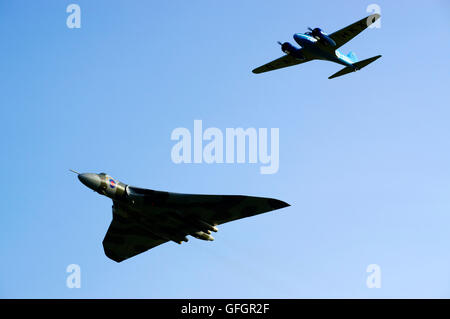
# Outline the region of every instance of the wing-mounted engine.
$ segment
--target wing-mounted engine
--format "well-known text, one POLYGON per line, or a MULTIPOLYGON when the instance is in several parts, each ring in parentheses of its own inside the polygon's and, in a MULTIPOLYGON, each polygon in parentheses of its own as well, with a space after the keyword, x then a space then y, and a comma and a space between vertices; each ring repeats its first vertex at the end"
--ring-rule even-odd
POLYGON ((278 43, 281 47, 281 49, 285 54, 290 55, 300 60, 304 60, 305 58, 301 52, 301 50, 297 48, 290 43, 288 42, 283 42, 285 43, 278 42, 278 43))
POLYGON ((335 41, 330 37, 324 31, 319 28, 313 28, 315 29, 307 28, 311 31, 309 32, 304 33, 311 36, 312 36, 323 43, 330 46, 335 47, 336 45, 335 41))

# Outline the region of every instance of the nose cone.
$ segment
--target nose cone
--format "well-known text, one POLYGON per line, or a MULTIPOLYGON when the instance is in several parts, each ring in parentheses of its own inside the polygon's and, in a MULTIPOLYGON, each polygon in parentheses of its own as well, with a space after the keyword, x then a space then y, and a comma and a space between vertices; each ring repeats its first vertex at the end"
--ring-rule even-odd
POLYGON ((97 191, 99 188, 101 184, 101 179, 98 174, 92 173, 84 173, 78 175, 79 180, 86 186, 95 191, 97 191))

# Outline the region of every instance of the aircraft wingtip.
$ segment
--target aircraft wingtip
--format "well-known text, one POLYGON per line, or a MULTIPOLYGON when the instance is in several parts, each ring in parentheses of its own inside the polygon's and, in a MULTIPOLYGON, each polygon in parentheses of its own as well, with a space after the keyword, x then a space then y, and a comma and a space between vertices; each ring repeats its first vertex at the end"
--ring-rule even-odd
POLYGON ((381 16, 380 14, 376 13, 375 14, 369 15, 366 19, 367 26, 369 26, 379 19, 381 16))
POLYGON ((271 206, 275 209, 279 209, 291 206, 291 205, 283 201, 275 199, 272 199, 271 204, 271 206))

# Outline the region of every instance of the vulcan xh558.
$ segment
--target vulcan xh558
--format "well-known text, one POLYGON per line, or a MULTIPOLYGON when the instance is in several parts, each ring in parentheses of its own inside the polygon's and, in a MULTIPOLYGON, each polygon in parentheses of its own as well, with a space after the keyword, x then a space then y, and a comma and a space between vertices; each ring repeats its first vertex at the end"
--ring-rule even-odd
POLYGON ((324 60, 333 62, 346 66, 328 78, 331 79, 352 72, 359 70, 381 57, 381 54, 358 62, 353 51, 346 55, 342 54, 338 49, 380 18, 380 14, 373 14, 329 35, 319 28, 313 29, 309 28, 310 32, 293 34, 294 39, 301 48, 298 48, 288 42, 283 43, 279 42, 281 49, 286 55, 253 70, 252 72, 257 74, 274 70, 299 64, 314 60, 324 60))
POLYGON ((93 173, 80 174, 74 171, 84 185, 98 193, 113 200, 112 212, 113 218, 103 241, 104 253, 115 262, 120 262, 169 241, 180 243, 188 241, 187 236, 189 235, 202 240, 212 241, 211 232, 218 232, 217 225, 289 206, 289 204, 276 199, 246 196, 228 195, 204 195, 173 193, 140 188, 124 184, 104 173, 97 174, 93 173))

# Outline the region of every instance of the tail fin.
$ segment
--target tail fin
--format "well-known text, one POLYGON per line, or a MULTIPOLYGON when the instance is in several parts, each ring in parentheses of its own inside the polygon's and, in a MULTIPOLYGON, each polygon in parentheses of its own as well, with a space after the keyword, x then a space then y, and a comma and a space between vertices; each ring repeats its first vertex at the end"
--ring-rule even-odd
POLYGON ((358 60, 358 59, 356 55, 353 51, 350 51, 347 55, 347 56, 352 62, 353 63, 357 62, 358 60))
POLYGON ((380 55, 378 55, 373 57, 354 63, 353 62, 353 67, 349 66, 346 67, 342 69, 336 73, 330 76, 329 79, 330 79, 344 75, 349 73, 363 68, 376 60, 382 56, 380 55))

